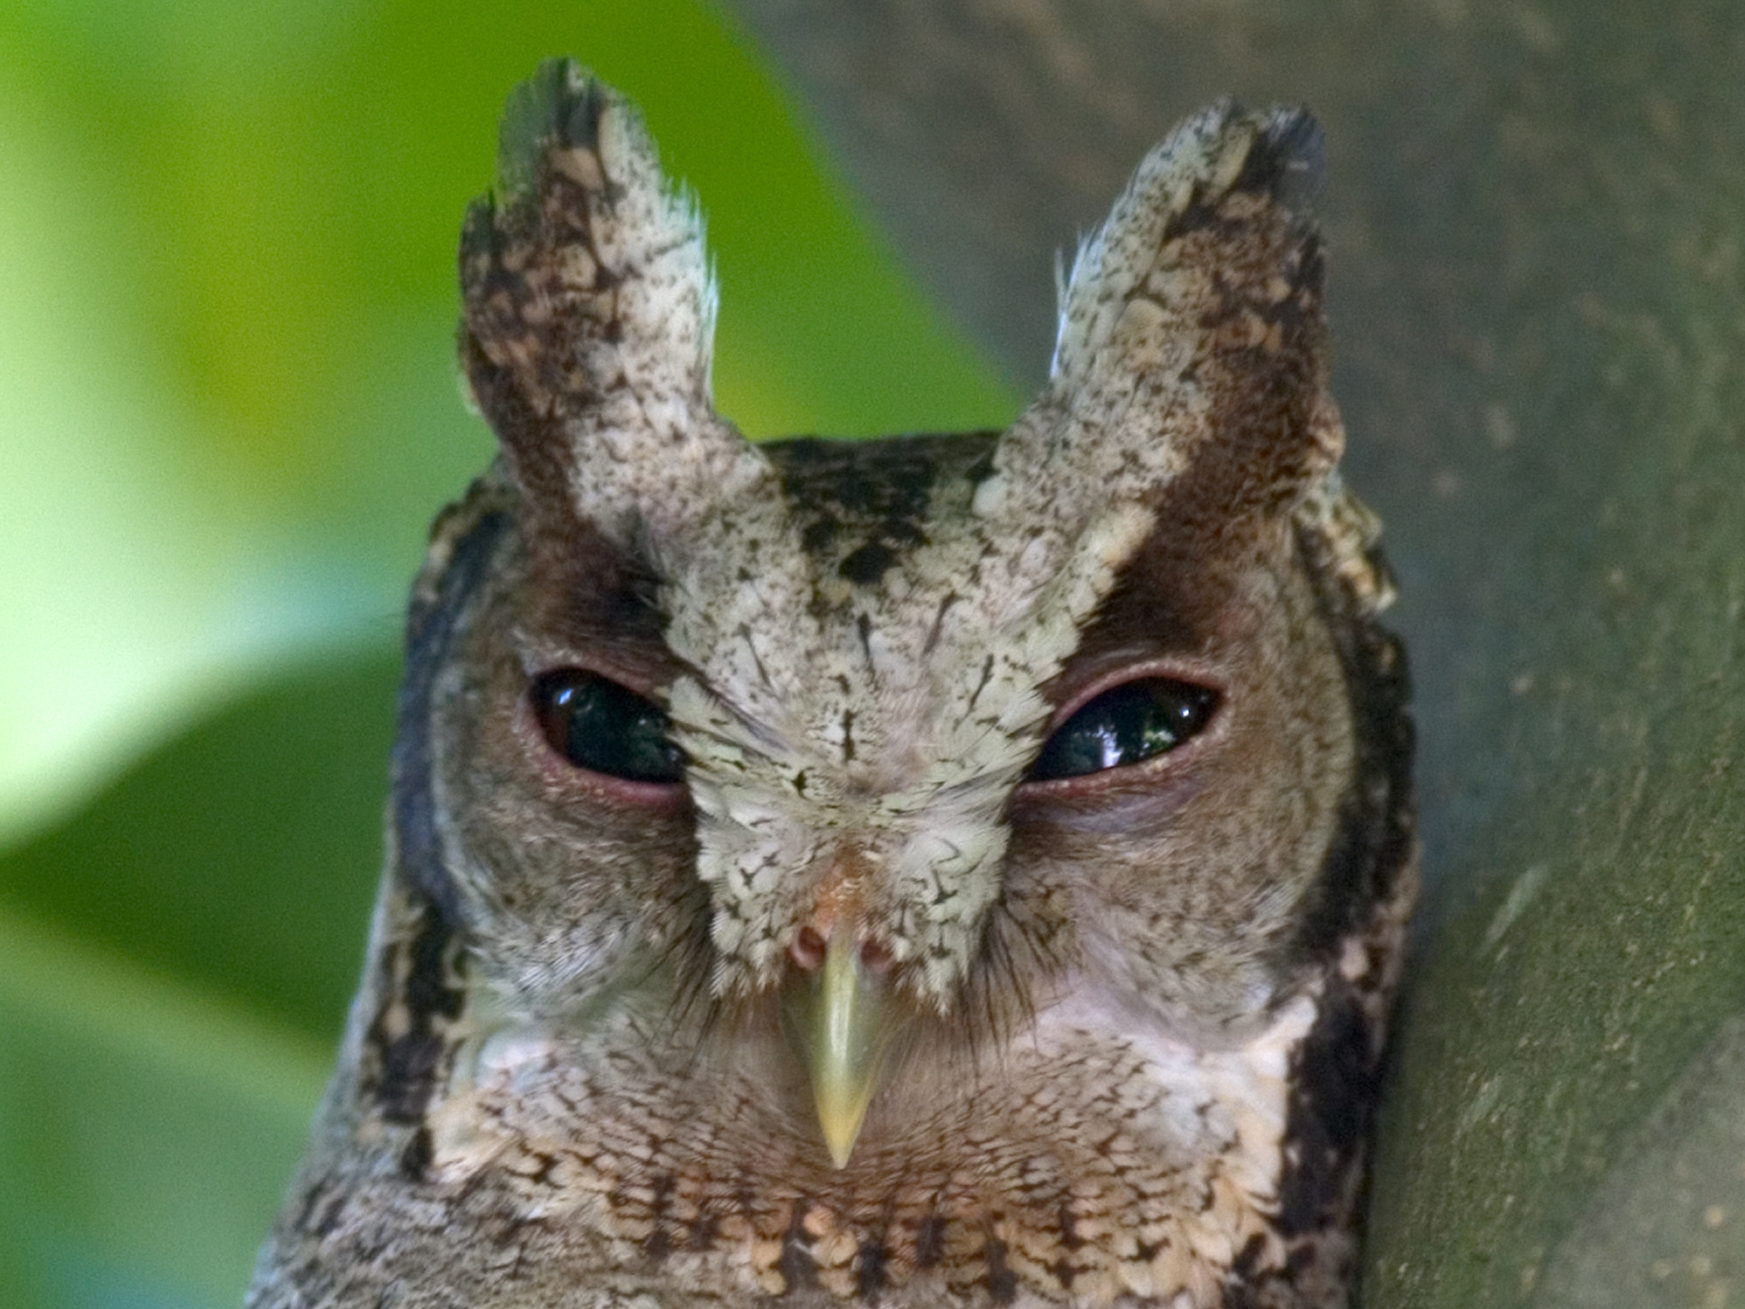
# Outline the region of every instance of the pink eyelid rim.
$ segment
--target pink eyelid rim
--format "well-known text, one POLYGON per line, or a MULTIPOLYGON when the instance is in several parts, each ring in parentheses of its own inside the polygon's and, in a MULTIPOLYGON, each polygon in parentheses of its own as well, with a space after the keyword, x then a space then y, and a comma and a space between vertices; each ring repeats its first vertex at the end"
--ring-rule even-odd
POLYGON ((1047 727, 1044 741, 1090 702, 1109 691, 1130 682, 1159 679, 1177 681, 1209 690, 1217 697, 1208 727, 1177 748, 1141 762, 1077 776, 1021 782, 1020 790, 1042 794, 1062 795, 1113 784, 1113 778, 1130 778, 1142 769, 1177 769, 1225 733, 1229 698, 1226 683, 1209 668, 1177 659, 1160 659, 1132 664, 1124 664, 1085 684, 1056 710, 1047 727))
POLYGON ((653 702, 646 686, 639 686, 613 672, 582 661, 554 663, 541 671, 527 674, 526 687, 517 698, 514 712, 516 732, 529 741, 539 758, 539 766, 547 778, 566 788, 581 786, 590 791, 622 801, 654 808, 671 803, 688 793, 684 783, 650 782, 619 778, 570 762, 547 739, 532 702, 534 687, 543 679, 556 673, 574 671, 601 677, 653 702))

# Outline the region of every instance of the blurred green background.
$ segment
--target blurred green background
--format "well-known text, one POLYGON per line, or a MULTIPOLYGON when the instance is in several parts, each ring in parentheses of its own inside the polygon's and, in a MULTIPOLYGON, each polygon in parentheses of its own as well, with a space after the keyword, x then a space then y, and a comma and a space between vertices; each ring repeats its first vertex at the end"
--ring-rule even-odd
POLYGON ((238 1304, 260 1238, 295 1162, 356 974, 377 867, 402 601, 433 512, 490 458, 490 434, 461 407, 453 362, 455 240, 464 203, 489 185, 501 99, 545 55, 572 52, 643 106, 669 169, 701 193, 724 294, 715 373, 719 406, 753 435, 1000 425, 1020 400, 928 305, 848 200, 754 50, 715 10, 680 0, 494 6, 342 0, 0 0, 0 475, 9 508, 0 517, 0 1306, 198 1309, 238 1304))

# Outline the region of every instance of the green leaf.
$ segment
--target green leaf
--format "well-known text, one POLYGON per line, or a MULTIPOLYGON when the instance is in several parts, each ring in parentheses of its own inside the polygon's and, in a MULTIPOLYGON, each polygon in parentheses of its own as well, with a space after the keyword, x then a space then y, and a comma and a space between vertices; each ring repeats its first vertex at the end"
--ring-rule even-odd
POLYGON ((224 1305, 235 1301, 300 1148, 328 1063, 327 1045, 263 1020, 244 1006, 220 1001, 41 922, 0 911, 0 1191, 0 1267, 13 1284, 0 1281, 12 1306, 224 1305))

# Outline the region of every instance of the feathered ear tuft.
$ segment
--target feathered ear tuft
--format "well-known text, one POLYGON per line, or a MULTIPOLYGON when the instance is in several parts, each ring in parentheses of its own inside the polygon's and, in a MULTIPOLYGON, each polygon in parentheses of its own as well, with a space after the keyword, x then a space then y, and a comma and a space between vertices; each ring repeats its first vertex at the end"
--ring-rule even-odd
POLYGON ((751 447, 712 411, 710 372, 716 296, 697 205, 662 176, 655 148, 634 108, 570 60, 553 60, 511 94, 502 120, 498 194, 470 206, 460 246, 460 273, 464 304, 461 356, 476 402, 502 443, 518 484, 534 500, 557 501, 620 541, 660 527, 662 516, 694 510, 703 489, 728 483, 751 447))
POLYGON ((1294 504, 1335 464, 1343 442, 1336 411, 1327 395, 1321 243, 1307 208, 1323 176, 1321 133, 1313 118, 1298 108, 1251 116, 1226 100, 1189 119, 1144 160, 1103 226, 1081 245, 1063 289, 1059 334, 1048 387, 1031 418, 1035 475, 1081 481, 1086 493, 1158 504, 1167 493, 1174 518, 1186 511, 1228 524, 1294 504))
POLYGON ((1110 340, 1121 314, 1136 296, 1158 297, 1169 290, 1161 282, 1172 271, 1189 271, 1181 239, 1195 230, 1221 225, 1227 251, 1249 234, 1259 237, 1262 219, 1279 221, 1316 256, 1312 273, 1317 294, 1321 272, 1311 207, 1324 182, 1324 147, 1320 125, 1303 109, 1275 109, 1263 116, 1249 115, 1225 98, 1184 122, 1143 160, 1102 226, 1082 242, 1067 277, 1056 277, 1062 304, 1051 377, 1083 374, 1110 340))
POLYGON ((613 92, 569 59, 550 59, 541 63, 531 78, 513 88, 506 101, 499 126, 498 181, 499 199, 512 202, 537 191, 539 184, 539 170, 548 149, 577 149, 597 153, 600 146, 600 120, 614 98, 613 92))

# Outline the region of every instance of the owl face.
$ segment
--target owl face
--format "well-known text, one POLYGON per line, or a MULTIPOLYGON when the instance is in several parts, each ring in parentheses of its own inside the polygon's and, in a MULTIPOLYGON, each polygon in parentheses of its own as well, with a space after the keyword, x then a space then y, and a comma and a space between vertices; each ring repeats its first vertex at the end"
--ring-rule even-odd
POLYGON ((694 585, 673 597, 650 562, 582 529, 578 549, 541 555, 505 525, 445 688, 436 784, 457 825, 449 851, 493 981, 529 1010, 556 1014, 658 959, 675 966, 680 986, 733 1009, 774 1001, 810 976, 841 937, 917 1023, 959 1023, 1037 1007, 1068 986, 1096 986, 1200 1041, 1240 1036, 1292 980, 1302 911, 1352 777, 1352 726, 1344 675, 1287 522, 1274 524, 1215 580, 1193 565, 1195 542, 1154 525, 1171 507, 1114 506, 1124 569, 1099 552, 1082 595, 1060 586, 1052 565, 1027 595, 1004 589, 1033 537, 996 541, 972 506, 993 478, 998 437, 972 436, 847 443, 801 441, 761 447, 788 531, 759 553, 800 580, 811 596, 758 594, 725 628, 719 617, 737 598, 694 585), (940 589, 929 576, 969 580, 940 589))
POLYGON ((1207 109, 1151 154, 1071 268, 1048 387, 1005 432, 750 444, 712 406, 708 374, 716 297, 693 204, 666 184, 635 114, 571 65, 551 63, 513 97, 504 121, 502 193, 469 212, 461 247, 463 366, 502 457, 438 526, 414 596, 395 776, 393 848, 366 986, 300 1195, 264 1260, 257 1304, 369 1304, 383 1277, 345 1264, 368 1248, 439 1302, 602 1304, 645 1293, 672 1304, 812 1293, 905 1303, 1223 1304, 1232 1287, 1268 1287, 1274 1304, 1340 1303, 1365 1113, 1413 879, 1406 719, 1397 646, 1371 620, 1389 594, 1369 519, 1336 479, 1343 434, 1326 383, 1320 243, 1303 209, 1318 172, 1319 134, 1306 114, 1207 109), (428 1255, 414 1231, 504 1235, 539 1271, 505 1291, 474 1256, 428 1255))

